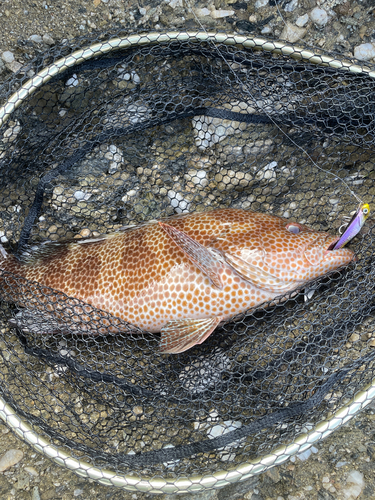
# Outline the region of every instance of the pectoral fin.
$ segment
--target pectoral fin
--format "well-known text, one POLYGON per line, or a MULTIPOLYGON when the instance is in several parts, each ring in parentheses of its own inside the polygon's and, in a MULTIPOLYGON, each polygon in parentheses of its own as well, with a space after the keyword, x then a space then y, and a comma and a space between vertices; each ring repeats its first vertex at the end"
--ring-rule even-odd
POLYGON ((182 231, 181 231, 174 227, 159 221, 159 224, 163 230, 184 253, 193 264, 197 267, 209 278, 210 282, 218 288, 222 290, 223 286, 220 276, 220 270, 223 264, 215 254, 208 248, 202 245, 182 231))
POLYGON ((164 353, 180 353, 185 351, 197 344, 200 344, 205 341, 221 321, 222 317, 210 317, 212 318, 200 319, 186 319, 170 321, 161 330, 160 352, 164 353))
POLYGON ((256 287, 277 293, 282 293, 292 289, 294 284, 291 280, 283 280, 276 277, 263 269, 258 265, 244 260, 234 255, 225 253, 225 261, 244 279, 250 282, 256 287))

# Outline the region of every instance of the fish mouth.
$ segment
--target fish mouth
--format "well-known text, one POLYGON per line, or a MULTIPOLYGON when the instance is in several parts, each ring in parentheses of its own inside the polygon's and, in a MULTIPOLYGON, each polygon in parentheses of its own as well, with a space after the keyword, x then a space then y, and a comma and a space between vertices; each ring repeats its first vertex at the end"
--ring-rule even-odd
POLYGON ((340 237, 334 237, 329 244, 325 250, 328 251, 333 251, 335 246, 338 241, 339 241, 340 237))

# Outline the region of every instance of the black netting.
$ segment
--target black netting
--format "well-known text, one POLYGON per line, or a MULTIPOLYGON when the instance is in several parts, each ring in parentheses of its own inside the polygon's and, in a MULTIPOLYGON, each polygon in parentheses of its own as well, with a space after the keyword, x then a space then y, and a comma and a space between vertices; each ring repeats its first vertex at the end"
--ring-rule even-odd
MULTIPOLYGON (((0 242, 7 252, 20 256, 42 242, 85 237, 98 238, 126 226, 177 214, 223 208, 250 209, 287 218, 336 235, 345 218, 358 204, 341 180, 371 206, 375 195, 373 160, 375 140, 373 78, 365 73, 355 73, 242 46, 166 39, 162 42, 111 51, 65 69, 23 100, 0 129, 0 242)), ((96 466, 156 476, 180 477, 197 473, 207 474, 254 459, 294 440, 297 435, 331 415, 374 378, 375 339, 374 316, 373 225, 371 217, 351 245, 358 260, 276 303, 264 304, 218 327, 204 343, 180 354, 160 354, 159 337, 78 299, 6 271, 1 271, 1 395, 36 431, 96 466)), ((72 53, 73 48, 57 47, 4 84, 0 92, 3 103, 35 72, 72 53)))

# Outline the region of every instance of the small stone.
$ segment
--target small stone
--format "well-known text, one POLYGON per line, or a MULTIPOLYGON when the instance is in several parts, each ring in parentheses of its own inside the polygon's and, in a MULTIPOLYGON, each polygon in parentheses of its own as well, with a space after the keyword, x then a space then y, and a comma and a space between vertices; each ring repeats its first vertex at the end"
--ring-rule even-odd
POLYGON ((44 34, 42 38, 44 43, 47 45, 54 45, 55 41, 54 40, 50 35, 46 34, 44 34))
POLYGON ((304 37, 307 31, 305 28, 300 28, 291 24, 287 23, 284 28, 280 36, 280 39, 288 41, 292 43, 296 42, 304 37))
POLYGON ((192 182, 196 185, 200 186, 205 187, 209 184, 209 182, 207 178, 207 172, 203 170, 195 170, 191 169, 185 175, 185 179, 192 182))
POLYGON ((14 61, 14 57, 13 53, 9 51, 4 51, 6 52, 3 52, 1 57, 4 62, 6 63, 10 63, 14 61))
POLYGON ((284 10, 287 12, 292 12, 298 7, 299 1, 300 0, 291 0, 290 2, 285 5, 284 10))
POLYGON ((83 495, 81 494, 85 491, 81 489, 75 489, 73 493, 75 497, 77 497, 81 495, 83 495))
POLYGON ((29 486, 30 480, 30 476, 27 474, 21 474, 18 479, 14 486, 18 490, 24 490, 28 488, 29 486))
POLYGON ((344 500, 354 500, 359 497, 363 490, 365 486, 364 478, 363 474, 357 471, 353 470, 349 472, 347 479, 346 484, 343 488, 342 493, 344 500))
POLYGON ((310 13, 310 18, 314 23, 317 27, 322 27, 326 25, 328 21, 328 16, 327 12, 323 9, 316 7, 310 13))
POLYGON ((41 498, 39 494, 39 490, 37 486, 36 486, 33 488, 31 500, 41 500, 41 498))
POLYGON ((269 469, 268 469, 266 473, 265 474, 275 483, 279 482, 281 478, 280 475, 279 471, 277 467, 273 467, 269 469))
POLYGON ((366 43, 355 47, 354 50, 354 57, 362 61, 367 61, 372 59, 375 58, 375 43, 366 43))
POLYGON ((133 406, 133 413, 137 415, 139 415, 143 414, 143 408, 139 406, 135 406, 134 408, 133 406))
POLYGON ((82 200, 87 200, 91 197, 91 193, 86 193, 82 191, 79 190, 75 192, 73 196, 79 201, 82 200))
POLYGON ((255 3, 255 9, 257 9, 262 8, 267 6, 269 2, 269 0, 257 0, 255 3))
POLYGON ((0 458, 0 472, 3 472, 11 467, 21 461, 24 455, 22 451, 16 449, 12 449, 8 451, 0 458))
POLYGON ((131 74, 131 78, 132 80, 135 84, 139 84, 140 82, 140 78, 138 74, 134 71, 132 71, 131 74))
POLYGON ((324 478, 323 476, 322 483, 328 483, 330 482, 330 478, 328 476, 325 476, 324 478))
POLYGON ((181 193, 176 192, 172 190, 169 190, 167 194, 170 199, 170 203, 173 208, 175 209, 176 213, 188 213, 190 208, 191 203, 190 203, 185 199, 181 193))
POLYGON ((79 82, 78 77, 76 74, 73 74, 71 78, 69 78, 66 82, 66 86, 69 87, 73 87, 77 86, 79 82))
POLYGON ((91 236, 92 234, 91 230, 90 230, 87 228, 83 228, 79 233, 77 236, 78 237, 86 238, 91 236))
POLYGON ((130 200, 136 196, 138 192, 138 188, 136 189, 132 189, 127 192, 123 198, 122 196, 122 201, 125 203, 129 202, 130 200))
POLYGON ((234 15, 235 13, 235 11, 231 10, 219 10, 213 9, 215 10, 211 11, 211 17, 214 19, 218 19, 234 15))
POLYGON ((177 7, 182 7, 183 5, 183 0, 167 0, 166 3, 173 9, 175 9, 177 7))
POLYGON ((359 334, 353 333, 349 339, 350 342, 357 342, 360 338, 359 334))
POLYGON ((261 31, 262 34, 270 34, 272 31, 272 27, 270 26, 265 26, 261 31))
POLYGON ((348 462, 344 461, 340 461, 338 462, 337 462, 335 467, 338 468, 345 466, 348 462))
POLYGON ((18 72, 22 68, 22 64, 16 61, 12 61, 14 62, 8 63, 6 64, 7 68, 14 73, 18 72))
POLYGON ((201 8, 203 9, 195 9, 195 14, 199 17, 203 17, 208 16, 212 13, 211 12, 210 10, 206 8, 201 8))
POLYGON ((305 26, 308 22, 309 21, 309 17, 308 14, 305 14, 305 15, 298 17, 295 24, 299 27, 301 28, 305 26))
POLYGON ((33 476, 37 477, 39 474, 37 470, 33 467, 25 467, 24 470, 33 476))
POLYGON ((37 43, 42 43, 43 40, 41 36, 34 34, 36 35, 31 35, 29 38, 29 40, 34 42, 37 43))

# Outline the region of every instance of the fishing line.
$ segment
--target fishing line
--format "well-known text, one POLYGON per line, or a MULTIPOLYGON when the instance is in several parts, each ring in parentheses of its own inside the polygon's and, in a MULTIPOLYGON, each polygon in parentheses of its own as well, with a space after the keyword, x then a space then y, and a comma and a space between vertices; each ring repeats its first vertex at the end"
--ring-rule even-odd
MULTIPOLYGON (((330 175, 336 179, 341 181, 351 194, 359 203, 361 206, 364 202, 359 197, 350 187, 346 181, 337 175, 317 165, 317 164, 307 152, 304 148, 295 142, 278 124, 267 110, 267 106, 261 109, 267 116, 269 119, 286 138, 295 146, 301 151, 303 152, 316 168, 325 173, 330 175)), ((227 62, 224 56, 216 45, 208 40, 211 45, 225 63, 235 78, 238 84, 243 87, 242 83, 233 69, 227 62)), ((200 21, 195 12, 189 0, 185 0, 188 8, 193 15, 196 21, 204 32, 208 35, 207 31, 200 21)), ((255 102, 255 99, 252 95, 247 86, 246 91, 255 102)), ((278 9, 281 17, 286 26, 287 26, 283 17, 278 9)))

